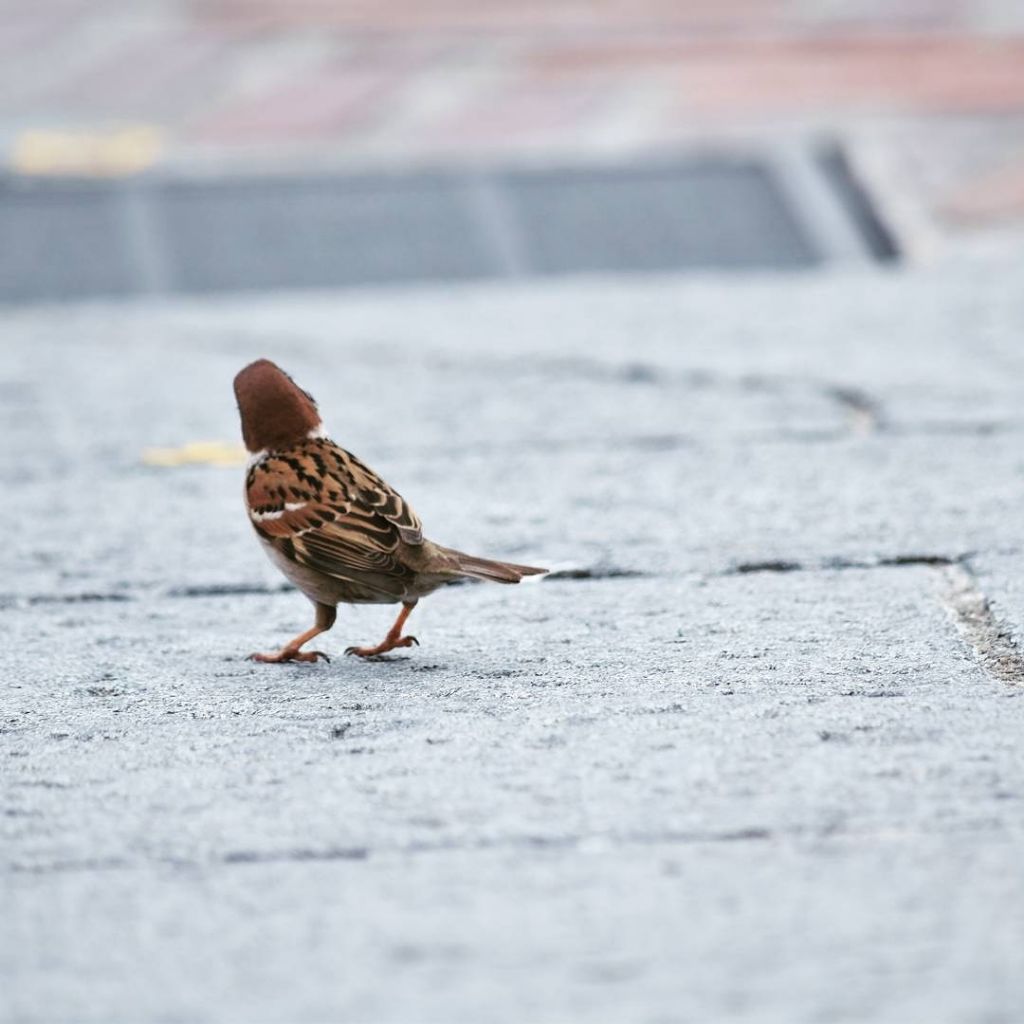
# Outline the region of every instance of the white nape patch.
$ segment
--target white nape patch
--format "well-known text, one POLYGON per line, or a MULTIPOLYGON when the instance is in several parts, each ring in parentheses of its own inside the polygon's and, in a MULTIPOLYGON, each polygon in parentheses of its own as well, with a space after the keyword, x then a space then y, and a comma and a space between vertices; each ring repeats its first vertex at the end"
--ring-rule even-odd
POLYGON ((269 453, 268 449, 262 449, 250 454, 246 464, 246 469, 248 470, 253 468, 267 458, 269 453))
POLYGON ((255 522, 261 522, 280 519, 288 512, 295 512, 307 506, 308 502, 287 503, 286 501, 284 508, 267 512, 258 512, 250 510, 250 517, 255 522))
POLYGON ((306 437, 311 440, 320 439, 326 439, 328 435, 326 430, 322 422, 319 422, 316 426, 307 433, 306 437))

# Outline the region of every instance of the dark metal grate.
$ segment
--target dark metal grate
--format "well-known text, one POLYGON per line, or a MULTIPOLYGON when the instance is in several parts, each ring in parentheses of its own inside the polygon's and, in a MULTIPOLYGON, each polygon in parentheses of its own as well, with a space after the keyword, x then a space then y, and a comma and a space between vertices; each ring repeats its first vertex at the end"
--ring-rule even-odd
POLYGON ((58 299, 127 294, 135 290, 131 250, 121 243, 121 219, 118 192, 104 184, 41 181, 12 178, 0 181, 0 300, 58 299))
POLYGON ((503 181, 522 226, 530 267, 540 273, 563 273, 584 270, 611 271, 657 271, 695 267, 742 268, 807 266, 818 262, 818 255, 787 206, 766 167, 755 164, 708 162, 684 165, 509 175, 503 181))
POLYGON ((200 291, 285 287, 321 287, 493 275, 499 270, 455 179, 438 176, 412 176, 401 178, 318 179, 207 184, 173 183, 159 186, 154 196, 155 214, 168 251, 170 283, 175 290, 200 291))
POLYGON ((276 178, 185 179, 155 176, 124 182, 76 182, 0 177, 0 300, 12 301, 58 300, 85 296, 343 286, 596 271, 637 272, 700 268, 804 268, 856 252, 863 260, 880 254, 862 210, 853 210, 834 179, 835 162, 805 160, 794 175, 783 161, 723 157, 599 167, 276 178), (825 221, 842 240, 831 252, 825 221), (814 202, 800 198, 814 191, 814 202))

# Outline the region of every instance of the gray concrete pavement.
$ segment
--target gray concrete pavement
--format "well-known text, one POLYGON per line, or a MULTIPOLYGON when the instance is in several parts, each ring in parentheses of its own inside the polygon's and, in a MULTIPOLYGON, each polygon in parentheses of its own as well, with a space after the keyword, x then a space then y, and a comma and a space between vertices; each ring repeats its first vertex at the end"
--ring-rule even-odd
MULTIPOLYGON (((1020 271, 1003 266, 948 267, 937 271, 738 279, 580 280, 526 285, 5 312, 0 360, 4 438, 0 467, 15 535, 0 555, 6 659, 1 695, 0 1019, 116 1021, 1016 1021, 1024 1011, 1024 753, 1024 593, 1021 589, 1024 361, 1020 271), (581 575, 517 587, 453 587, 423 602, 411 623, 423 646, 389 662, 257 667, 243 659, 306 625, 308 604, 280 587, 242 519, 239 468, 140 466, 142 447, 237 436, 229 380, 256 355, 275 357, 318 396, 334 436, 377 468, 414 503, 432 537, 467 549, 544 563, 581 575)), ((384 632, 390 608, 344 609, 323 647, 334 653, 384 632)))

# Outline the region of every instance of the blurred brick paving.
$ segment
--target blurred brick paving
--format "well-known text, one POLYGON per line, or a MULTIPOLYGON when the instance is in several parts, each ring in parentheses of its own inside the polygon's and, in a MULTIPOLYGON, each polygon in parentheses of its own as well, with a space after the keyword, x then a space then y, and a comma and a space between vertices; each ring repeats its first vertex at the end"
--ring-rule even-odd
POLYGON ((160 161, 176 166, 271 168, 548 154, 626 153, 673 145, 834 133, 867 145, 880 176, 952 231, 1024 217, 1024 5, 1013 0, 907 0, 903 2, 776 0, 596 0, 592 2, 460 0, 425 4, 404 0, 139 0, 131 4, 80 0, 6 0, 0 7, 0 136, 11 162, 40 171, 38 132, 103 133, 144 125, 161 133, 160 161))

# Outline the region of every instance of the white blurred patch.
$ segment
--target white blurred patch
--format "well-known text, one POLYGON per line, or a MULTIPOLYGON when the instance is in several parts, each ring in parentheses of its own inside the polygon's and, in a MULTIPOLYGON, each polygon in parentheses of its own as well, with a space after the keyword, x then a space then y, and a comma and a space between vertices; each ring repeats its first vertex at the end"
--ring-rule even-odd
POLYGON ((261 449, 261 450, 251 453, 247 461, 246 466, 247 470, 252 468, 259 464, 266 459, 269 453, 267 449, 261 449))

